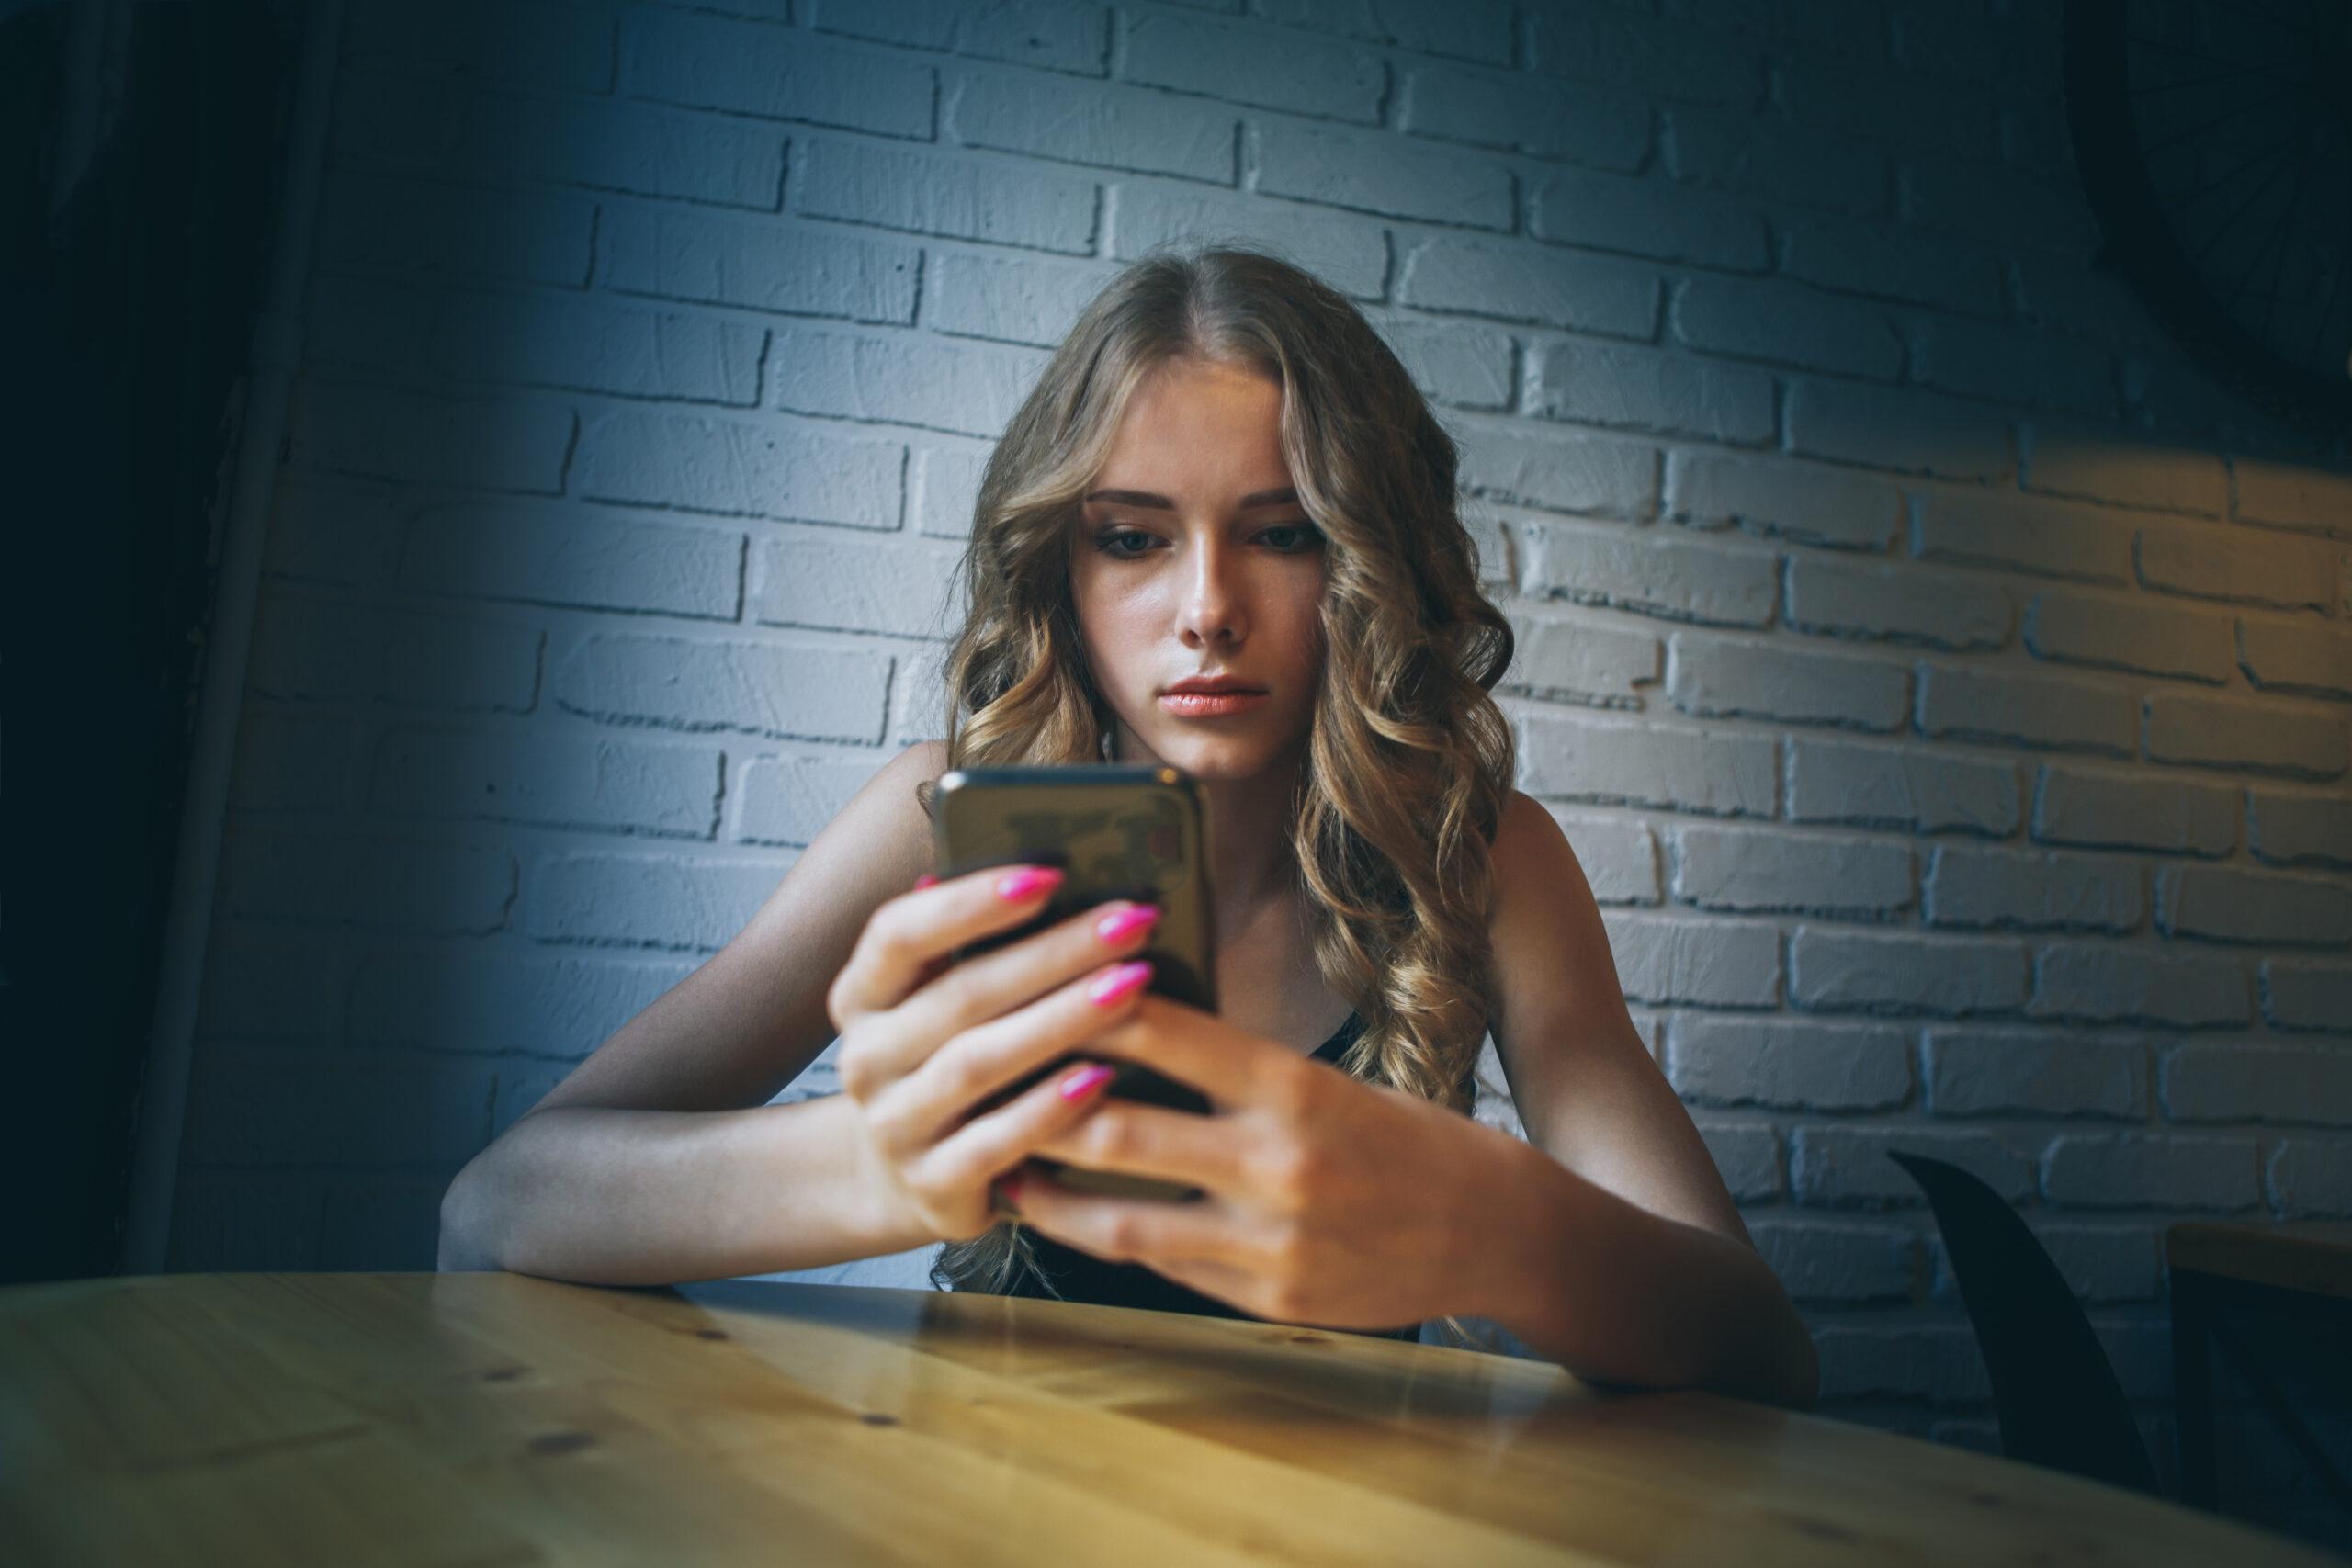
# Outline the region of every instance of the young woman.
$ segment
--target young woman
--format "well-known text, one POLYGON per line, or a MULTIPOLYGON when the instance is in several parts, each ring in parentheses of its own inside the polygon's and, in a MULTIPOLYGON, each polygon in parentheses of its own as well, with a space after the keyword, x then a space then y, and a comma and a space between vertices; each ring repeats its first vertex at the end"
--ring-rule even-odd
POLYGON ((1813 1341, 1748 1235, 1704 1145, 1630 1023, 1592 893, 1554 818, 1515 789, 1511 728, 1488 695, 1513 648, 1456 512, 1456 450, 1393 355, 1346 299, 1273 256, 1220 249, 1153 254, 1113 280, 1071 330, 986 465, 963 580, 969 611, 948 660, 945 737, 889 761, 811 844, 740 936, 628 1024, 461 1172, 444 1202, 441 1264, 622 1284, 803 1269, 942 1242, 937 1283, 1235 1314, 1413 1337, 1421 1319, 1476 1314, 1595 1382, 1704 1388, 1803 1407, 1816 1390, 1813 1341), (929 785, 949 767, 1095 760, 1172 763, 1202 782, 1210 818, 1221 1011, 1214 1016, 1149 994, 1129 956, 1147 943, 1149 909, 1106 906, 949 969, 947 953, 1034 916, 1052 878, 1003 868, 937 883, 930 875, 929 785), (1210 1099, 1206 1118, 1101 1096, 1102 1061, 1144 1060, 1210 1099), (1195 1203, 1116 1199, 1057 1186, 1031 1156, 1200 1185, 1195 1203), (1490 1029, 1531 1143, 1472 1120, 1473 1063, 1490 1029), (837 1034, 842 1094, 766 1105, 837 1034), (1090 1060, 981 1115, 973 1106, 1073 1050, 1090 1060))

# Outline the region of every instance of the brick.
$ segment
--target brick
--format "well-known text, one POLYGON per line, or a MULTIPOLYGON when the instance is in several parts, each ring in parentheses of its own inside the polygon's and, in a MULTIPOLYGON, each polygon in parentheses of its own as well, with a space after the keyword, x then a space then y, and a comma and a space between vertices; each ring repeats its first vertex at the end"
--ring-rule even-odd
POLYGON ((1928 489, 1915 493, 1911 536, 1912 552, 1920 558, 1968 565, 2000 567, 2029 574, 2120 585, 2131 581, 2131 536, 2127 527, 2106 514, 2013 496, 1980 496, 1928 489))
POLYGON ((731 730, 784 739, 878 743, 889 664, 885 655, 773 641, 709 641, 598 632, 588 637, 555 667, 550 686, 558 707, 588 718, 692 731, 731 730))
POLYGON ((1676 519, 1708 527, 1735 524, 1761 536, 1841 549, 1883 550, 1902 524, 1905 499, 1898 488, 1881 479, 1783 460, 1762 461, 1677 449, 1668 457, 1668 513, 1676 519))
POLYGON ((1386 288, 1389 252, 1386 231, 1379 222, 1351 214, 1294 208, 1235 194, 1128 178, 1116 186, 1112 197, 1109 254, 1121 260, 1134 260, 1159 244, 1195 240, 1246 243, 1290 260, 1357 300, 1382 298, 1386 288))
POLYGON ((1784 567, 1785 620, 1798 630, 1842 637, 1924 645, 1956 651, 1999 649, 2007 644, 2015 615, 2009 595, 2001 588, 1965 577, 1792 555, 1784 567))
POLYGON ((1799 455, 1936 477, 1980 481, 2004 481, 2013 470, 2007 418, 1996 411, 1927 392, 1867 388, 1800 379, 1788 387, 1784 412, 1787 448, 1799 455))
POLYGON ((1512 228, 1515 205, 1514 188, 1510 170, 1477 156, 1392 141, 1374 142, 1360 134, 1327 131, 1300 126, 1267 124, 1257 128, 1257 189, 1264 194, 1428 222, 1503 231, 1512 228))
POLYGON ((2346 721, 2340 714, 2273 705, 2234 696, 2207 698, 2176 694, 2157 694, 2147 699, 2147 756, 2157 761, 2269 770, 2317 778, 2335 778, 2346 772, 2346 721))
POLYGON ((2144 1120, 2149 1105, 2147 1049, 2141 1042, 2082 1036, 1941 1028, 1927 1031, 1921 1046, 1927 1110, 1938 1117, 1966 1117, 2020 1113, 2144 1120))
POLYGON ((482 6, 442 0, 438 3, 356 8, 341 39, 345 54, 355 59, 380 59, 465 77, 587 93, 609 91, 613 75, 614 42, 612 24, 605 18, 582 16, 554 0, 482 6))
POLYGON ((796 536, 761 540, 753 546, 746 597, 746 616, 759 623, 923 637, 951 637, 965 614, 955 552, 933 547, 902 547, 885 551, 865 545, 796 536))
MULTIPOLYGON (((2012 250, 2044 249, 2086 258, 2095 251, 2098 235, 2090 211, 2078 188, 2060 181, 2039 179, 2019 170, 1996 168, 1981 162, 1935 158, 1907 162, 1897 172, 1898 203, 1902 218, 1922 228, 2012 250)), ((1921 117, 1914 112, 1906 123, 1918 124, 1921 117)))
POLYGON ((888 743, 900 749, 944 736, 948 702, 944 681, 944 667, 947 650, 941 645, 923 644, 894 656, 888 706, 888 743))
POLYGON ((503 845, 399 837, 287 833, 236 827, 229 831, 222 863, 222 910, 238 920, 294 922, 309 926, 448 936, 489 933, 504 928, 516 881, 514 854, 503 845))
POLYGON ((1762 97, 1763 79, 1760 53, 1746 41, 1622 11, 1544 6, 1528 14, 1528 66, 1535 72, 1632 90, 1646 96, 1720 107, 1747 108, 1762 97))
POLYGON ((510 821, 582 830, 605 830, 703 839, 716 833, 721 763, 717 748, 638 743, 606 737, 526 739, 517 735, 436 728, 402 728, 387 731, 376 747, 371 766, 368 809, 380 816, 510 821))
POLYGON ((2015 675, 1928 664, 1921 669, 1917 727, 1925 736, 1978 740, 2050 750, 2101 751, 2128 756, 2135 750, 2139 727, 2137 710, 2129 693, 2110 686, 2030 673, 2015 675))
POLYGON ((307 1052, 251 1048, 219 1054, 198 1065, 190 1088, 184 1156, 190 1163, 219 1167, 333 1166, 342 1168, 426 1164, 454 1166, 469 1159, 486 1142, 493 1069, 481 1058, 345 1052, 327 1061, 307 1052))
POLYGON ((2163 1278, 2161 1247, 2157 1233, 2148 1228, 2047 1222, 2035 1226, 2036 1236, 2079 1298, 2091 1303, 2152 1301, 2158 1296, 2163 1278))
POLYGON ((319 1261, 322 1271, 430 1271, 435 1268, 438 1251, 439 1203, 449 1184, 436 1173, 426 1178, 391 1174, 374 1180, 348 1179, 330 1182, 324 1194, 319 1261))
POLYGON ((1331 33, 1414 51, 1502 65, 1511 64, 1515 51, 1515 24, 1512 7, 1499 0, 1471 0, 1445 7, 1388 4, 1382 0, 1264 0, 1257 11, 1272 22, 1331 33))
POLYGON ((1885 158, 1870 143, 1790 128, 1780 121, 1704 114, 1676 107, 1668 116, 1664 137, 1668 164, 1675 179, 1702 188, 1735 191, 1761 199, 1862 217, 1883 216, 1890 209, 1890 175, 1885 158))
POLYGON ((459 109, 455 141, 446 163, 454 172, 502 181, 534 180, 639 195, 772 211, 778 208, 786 156, 785 138, 776 128, 640 105, 592 103, 577 98, 520 99, 485 94, 472 96, 459 109))
POLYGON ((1679 709, 1692 714, 1782 719, 1792 722, 1832 724, 1883 731, 1902 728, 1910 707, 1909 670, 1899 663, 1792 650, 1770 640, 1694 637, 1677 631, 1668 638, 1667 694, 1679 709))
POLYGON ((944 108, 947 134, 963 144, 1069 163, 1159 174, 1229 186, 1237 179, 1237 115, 1221 104, 1205 104, 1117 84, 1058 83, 1049 91, 1040 91, 1035 78, 1007 73, 961 73, 949 91, 944 108))
POLYGON ((2274 1146, 2265 1169, 2266 1189, 2280 1217, 2290 1220, 2321 1217, 2352 1217, 2352 1140, 2324 1141, 2315 1138, 2284 1138, 2274 1146))
POLYGON ((1768 924, 1671 918, 1611 910, 1602 912, 1623 997, 1654 1004, 1770 1009, 1781 998, 1779 931, 1768 924))
POLYGON ((2224 1045, 2187 1045, 2165 1053, 2161 1065, 2161 1090, 2165 1116, 2175 1122, 2253 1120, 2352 1126, 2352 1051, 2234 1043, 2224 1045))
POLYGON ((1239 35, 1229 24, 1149 14, 1128 20, 1123 54, 1125 75, 1142 84, 1306 115, 1378 125, 1386 86, 1386 67, 1376 55, 1344 46, 1301 39, 1239 35))
POLYGON ((371 175, 347 170, 333 172, 326 180, 316 243, 316 264, 320 269, 397 273, 428 279, 467 277, 580 288, 589 280, 594 201, 563 192, 490 189, 371 175))
MULTIPOLYGON (((1545 85, 1532 85, 1516 73, 1487 73, 1425 66, 1410 72, 1404 82, 1398 128, 1412 134, 1547 159, 1562 159, 1591 168, 1630 173, 1642 168, 1651 143, 1651 111, 1645 99, 1600 89, 1562 94, 1545 85)), ((1416 6, 1413 14, 1437 14, 1416 6)))
POLYGON ((546 493, 560 491, 575 426, 573 412, 562 404, 495 399, 452 399, 304 378, 296 386, 289 415, 290 462, 297 468, 468 489, 546 493))
POLYGON ((1635 443, 1533 431, 1523 425, 1484 424, 1464 428, 1457 436, 1461 461, 1460 484, 1468 493, 1547 510, 1638 518, 1652 516, 1657 509, 1659 458, 1657 449, 1635 443))
POLYGON ((2276 1027, 2284 1030, 2312 1030, 2352 1032, 2352 965, 2273 958, 2264 960, 2259 972, 2263 1015, 2276 1027))
POLYGON ((1567 254, 1557 251, 1430 239, 1407 253, 1397 292, 1398 302, 1417 308, 1533 323, 1646 341, 1655 336, 1659 296, 1658 278, 1644 266, 1611 259, 1567 254))
POLYGON ((1638 707, 1643 699, 1630 688, 1658 680, 1661 647, 1656 636, 1587 620, 1533 616, 1522 614, 1510 616, 1517 640, 1512 664, 1504 682, 1548 701, 1574 701, 1599 706, 1638 707))
POLYGON ((2063 1134, 2052 1140, 2043 1156, 2041 1189, 2046 1201, 2085 1208, 2141 1208, 2233 1212, 2250 1208, 2260 1200, 2255 1142, 2249 1138, 2142 1134, 2063 1134))
POLYGON ((2155 510, 2221 515, 2226 503, 2227 485, 2220 458, 2211 454, 2172 449, 2135 442, 2089 427, 2048 426, 2030 421, 2025 424, 2020 482, 2029 491, 2155 510))
POLYGON ((938 537, 968 538, 975 516, 978 491, 987 458, 987 453, 935 447, 917 448, 911 464, 912 510, 921 534, 938 537))
POLYGON ((921 252, 904 243, 824 232, 775 222, 666 209, 616 206, 605 211, 600 240, 605 258, 604 286, 612 291, 790 314, 833 317, 865 322, 902 324, 912 321, 921 252))
POLYGON ((1985 96, 1896 70, 1857 72, 1842 61, 1815 57, 1776 62, 1777 92, 1792 122, 1802 127, 1859 140, 1981 158, 1991 155, 1994 144, 1990 103, 1985 96))
POLYGON ((988 439, 1001 434, 1050 359, 1046 351, 1021 345, 934 339, 903 333, 874 337, 827 328, 795 326, 778 329, 773 351, 776 388, 775 404, 780 411, 874 423, 890 422, 988 439))
POLYGON ((2006 839, 2020 824, 2019 788, 2015 764, 1929 755, 1909 748, 1804 737, 1789 741, 1789 817, 1795 821, 1894 828, 1921 832, 1961 830, 2006 839))
POLYGON ((1807 1021, 1770 1020, 1684 1012, 1674 1017, 1668 1038, 1664 1067, 1673 1088, 1688 1102, 1711 1106, 1747 1105, 1815 1111, 1893 1110, 1907 1101, 1913 1083, 1908 1033, 1890 1027, 1825 1027, 1807 1021))
POLYGON ((1658 855, 1656 837, 1647 825, 1628 818, 1565 812, 1547 807, 1567 840, 1598 904, 1657 906, 1660 899, 1658 855))
POLYGON ((2191 525, 2143 526, 2136 535, 2135 558, 2139 581, 2144 587, 2204 598, 2255 604, 2287 609, 2309 608, 2325 615, 2337 600, 2336 550, 2265 530, 2191 525))
POLYGON ((672 961, 644 962, 508 954, 488 957, 434 948, 369 953, 362 957, 351 989, 350 1032, 354 1043, 447 1052, 517 1053, 570 1063, 586 1055, 651 1003, 685 979, 695 966, 672 961))
POLYGON ((240 716, 233 763, 232 796, 240 810, 251 812, 324 812, 340 810, 345 804, 354 752, 354 728, 348 719, 273 711, 249 705, 240 716))
POLYGON ((281 1171, 210 1170, 198 1167, 181 1171, 175 1184, 165 1258, 168 1271, 243 1271, 310 1269, 318 1256, 322 1202, 322 1185, 281 1171))
POLYGON ((943 6, 917 0, 818 0, 809 21, 819 30, 889 43, 1012 62, 1017 64, 1083 74, 1102 75, 1108 47, 1107 17, 1100 6, 1062 4, 1053 0, 1012 0, 982 7, 943 6))
POLYGON ((2247 804, 2249 849, 2256 858, 2274 864, 2320 864, 2352 869, 2352 797, 2342 795, 2286 794, 2257 790, 2249 792, 2247 804))
POLYGON ((845 756, 758 756, 746 759, 736 772, 730 792, 741 799, 734 834, 738 841, 803 846, 811 841, 877 771, 880 764, 870 755, 845 756))
POLYGON ((573 468, 573 489, 588 499, 669 506, 729 515, 755 515, 867 528, 895 528, 900 513, 905 447, 899 442, 838 438, 783 424, 772 419, 728 420, 623 409, 591 418, 582 429, 573 468))
POLYGON ((1532 597, 1554 597, 1632 610, 1669 619, 1713 625, 1762 626, 1770 623, 1775 592, 1773 557, 1764 552, 1736 550, 1671 537, 1655 538, 1624 531, 1530 522, 1520 529, 1523 553, 1521 591, 1532 597))
POLYGON ((1673 832, 1671 892, 1678 901, 1710 908, 1758 912, 1786 910, 1859 919, 1884 919, 1909 908, 1913 893, 1912 855, 1907 846, 1871 840, 1789 834, 1784 831, 1684 826, 1673 832))
POLYGON ((2227 617, 2181 610, 2119 596, 2052 591, 2037 593, 2026 608, 2022 634, 2024 644, 2036 657, 2071 663, 2220 683, 2226 683, 2234 660, 2233 626, 2227 617))
POLYGON ((1693 1118, 1695 1125, 1732 1197, 1738 1202, 1770 1201, 1781 1198, 1785 1189, 1779 1136, 1770 1124, 1717 1118, 1693 1118))
POLYGON ((2145 876, 2138 863, 2118 857, 2067 853, 2025 853, 1942 846, 1935 851, 1924 888, 1926 921, 1932 926, 2046 930, 2083 930, 2124 935, 2139 928, 2148 902, 2145 876))
POLYGON ((2340 947, 2352 942, 2352 889, 2344 880, 2212 866, 2167 866, 2158 873, 2154 908, 2157 928, 2167 937, 2193 936, 2215 941, 2340 947))
POLYGON ((302 1045, 324 1051, 341 1043, 345 998, 350 987, 346 956, 330 932, 312 940, 221 935, 209 949, 196 1029, 209 1049, 212 1041, 232 1039, 302 1045))
POLYGON ((713 859, 558 852, 537 857, 531 868, 525 903, 527 934, 540 942, 713 952, 738 935, 789 868, 772 860, 713 859))
POLYGON ((1719 816, 1773 817, 1777 812, 1775 742, 1768 736, 1709 734, 1687 728, 1561 715, 1526 715, 1516 721, 1523 771, 1521 784, 1530 794, 1591 804, 1633 805, 1719 816))
POLYGON ((2140 1023, 2180 1027, 2242 1025, 2251 1019, 2245 965, 2236 957, 2219 954, 2166 953, 2150 948, 2118 944, 2077 942, 2044 948, 2037 957, 2034 994, 2025 1009, 2030 1018, 2140 1023))
POLYGON ((1900 1226, 1785 1220, 1758 1220, 1747 1226, 1753 1243, 1793 1301, 1803 1303, 1854 1304, 1905 1302, 1910 1295, 1919 1243, 1913 1232, 1900 1226))
POLYGON ((1955 1016, 2015 1010, 2024 1002, 2027 987, 2027 955, 2024 944, 2011 941, 1899 935, 1800 925, 1790 939, 1791 1005, 1802 1010, 1936 1013, 1955 1016))
POLYGON ((458 502, 425 508, 409 530, 397 580, 402 588, 428 593, 725 620, 734 620, 739 609, 744 539, 738 531, 674 525, 571 504, 458 502))
POLYGON ((428 364, 448 379, 584 389, 623 396, 750 406, 758 402, 765 331, 738 322, 582 300, 512 296, 471 295, 449 299, 434 316, 425 350, 428 364))
POLYGON ((1955 321, 1929 318, 1913 324, 1910 372, 1914 380, 1941 390, 2008 403, 2056 409, 2092 417, 2111 417, 2117 406, 2116 370, 2109 355, 2096 346, 2041 332, 1974 321, 1955 321))
POLYGON ((269 521, 265 569, 270 577, 353 587, 371 586, 390 579, 401 546, 401 514, 392 496, 368 487, 309 478, 289 468, 280 469, 269 521))
POLYGON ((624 87, 631 96, 686 106, 920 140, 931 137, 936 74, 933 69, 879 51, 840 44, 794 29, 755 22, 650 9, 629 18, 623 30, 624 87))
POLYGON ((2237 622, 2238 663, 2256 688, 2352 700, 2352 631, 2339 625, 2306 626, 2265 619, 2242 618, 2237 622))
POLYGON ((1071 175, 865 143, 812 139, 802 145, 796 168, 788 178, 788 197, 795 213, 884 228, 1067 254, 1088 254, 1094 250, 1099 191, 1090 179, 1071 175))
POLYGON ((453 615, 377 609, 324 600, 272 593, 262 600, 247 675, 247 693, 267 698, 522 713, 536 707, 542 632, 526 625, 453 615))
POLYGON ((2311 462, 2275 462, 2249 457, 2235 457, 2230 462, 2235 501, 2230 514, 2244 519, 2330 533, 2340 538, 2352 532, 2352 472, 2326 470, 2311 462))
POLYGON ((2030 834, 2037 841, 2089 847, 2129 848, 2212 856, 2227 855, 2237 844, 2238 802, 2235 791, 2224 786, 2122 771, 2043 765, 2034 784, 2030 834))
POLYGON ((1774 388, 1771 377, 1646 349, 1574 342, 1548 344, 1533 355, 1534 377, 1529 398, 1531 413, 1568 422, 1683 435, 1722 444, 1757 446, 1770 442, 1775 433, 1774 388))
POLYGON ((1793 218, 1780 225, 1779 271, 1791 278, 1836 291, 1933 306, 1981 316, 2001 316, 2007 310, 1999 257, 1987 251, 1944 237, 1920 234, 1881 222, 1863 222, 1814 214, 1793 218))
POLYGON ((1433 400, 1463 408, 1493 411, 1508 410, 1514 400, 1516 385, 1516 344, 1509 333, 1451 322, 1433 322, 1369 311, 1369 319, 1423 392, 1433 400))
POLYGON ((2079 334, 2123 353, 2177 353, 2143 302, 2120 275, 2085 267, 2077 259, 2029 250, 2015 252, 2005 259, 2015 298, 2017 320, 2034 326, 2079 334))
POLYGON ((1978 1177, 2013 1204, 2032 1190, 2031 1165, 2027 1156, 1990 1132, 1905 1127, 1838 1127, 1811 1125, 1798 1127, 1791 1134, 1791 1179, 1794 1201, 1805 1205, 1924 1206, 1924 1194, 1910 1174, 1888 1155, 1894 1152, 1920 1156, 1957 1166, 1978 1177))
POLYGON ((1976 1340, 1967 1325, 1928 1325, 1899 1327, 1856 1324, 1831 1324, 1814 1330, 1818 1365, 1818 1395, 1826 1401, 1886 1396, 1928 1402, 1939 1407, 1981 1403, 1989 1395, 1989 1383, 1976 1340))
POLYGON ((1770 268, 1770 254, 1762 218, 1749 206, 1678 191, 1651 180, 1581 172, 1559 172, 1537 181, 1531 194, 1530 231, 1538 239, 1565 245, 1619 252, 1734 271, 1760 273, 1770 268))
POLYGON ((1685 281, 1676 291, 1670 313, 1674 336, 1694 348, 1728 356, 1890 379, 1901 373, 1903 347, 1883 310, 1828 298, 1782 283, 1702 276, 1685 281))

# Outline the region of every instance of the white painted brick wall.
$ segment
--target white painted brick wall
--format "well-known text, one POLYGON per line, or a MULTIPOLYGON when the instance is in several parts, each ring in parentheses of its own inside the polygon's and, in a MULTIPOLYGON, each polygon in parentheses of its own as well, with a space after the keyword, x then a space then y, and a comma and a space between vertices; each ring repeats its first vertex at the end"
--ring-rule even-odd
MULTIPOLYGON (((1557 3, 747 0, 718 5, 363 2, 351 9, 296 400, 266 558, 171 1252, 178 1267, 429 1267, 436 1196, 452 1171, 583 1055, 734 933, 820 824, 900 743, 937 732, 928 682, 987 446, 1076 311, 1122 261, 1178 236, 1275 243, 1366 306, 1456 433, 1487 579, 1523 636, 1502 696, 1522 742, 1521 786, 1554 807, 1587 865, 1634 1015, 1821 1341, 1827 1409, 1961 1442, 1989 1443, 1987 1390, 1928 1215, 1887 1150, 1920 1150, 1985 1175, 2049 1241, 2159 1433, 2169 1396, 2158 1241, 2173 1217, 2352 1215, 2352 466, 2264 423, 2190 367, 2090 254, 2057 98, 2054 8, 2024 0, 1557 3)), ((832 1089, 830 1056, 789 1093, 832 1089)))

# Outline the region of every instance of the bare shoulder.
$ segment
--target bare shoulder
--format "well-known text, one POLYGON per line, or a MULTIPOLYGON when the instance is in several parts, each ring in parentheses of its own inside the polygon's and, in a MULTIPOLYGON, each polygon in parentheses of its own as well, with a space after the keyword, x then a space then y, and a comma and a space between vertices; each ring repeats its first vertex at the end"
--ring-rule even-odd
POLYGON ((1548 1011, 1557 1005, 1558 992, 1543 979, 1572 971, 1614 970, 1597 902, 1568 839, 1549 809, 1523 791, 1511 791, 1490 852, 1494 876, 1488 931, 1502 1007, 1518 1003, 1523 1023, 1532 1003, 1548 1011))

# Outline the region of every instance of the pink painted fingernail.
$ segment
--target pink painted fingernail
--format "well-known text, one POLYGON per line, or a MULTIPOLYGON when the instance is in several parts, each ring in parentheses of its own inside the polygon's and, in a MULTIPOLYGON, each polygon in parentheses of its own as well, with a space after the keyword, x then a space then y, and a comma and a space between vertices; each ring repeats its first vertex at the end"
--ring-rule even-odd
POLYGON ((1017 1201, 1023 1179, 1016 1173, 1008 1175, 999 1180, 996 1186, 997 1191, 1005 1207, 1017 1213, 1017 1201))
POLYGON ((935 885, 941 879, 935 874, 926 873, 918 877, 913 886, 917 891, 935 885))
POLYGON ((1136 961, 1119 965, 1093 982, 1087 988, 1088 998, 1097 1006, 1109 1008, 1146 983, 1153 974, 1153 965, 1148 962, 1136 961))
POLYGON ((1065 878, 1061 870, 1046 867, 1027 867, 998 879, 994 886, 997 897, 1011 903, 1023 901, 1057 886, 1065 878))
POLYGON ((1114 1069, 1106 1065, 1095 1064, 1073 1073, 1062 1079, 1057 1089, 1060 1096, 1067 1100, 1077 1100, 1114 1077, 1114 1069))
POLYGON ((1117 944, 1136 932, 1148 929, 1160 919, 1160 909, 1151 905, 1136 905, 1098 920, 1095 930, 1099 939, 1106 944, 1117 944))

